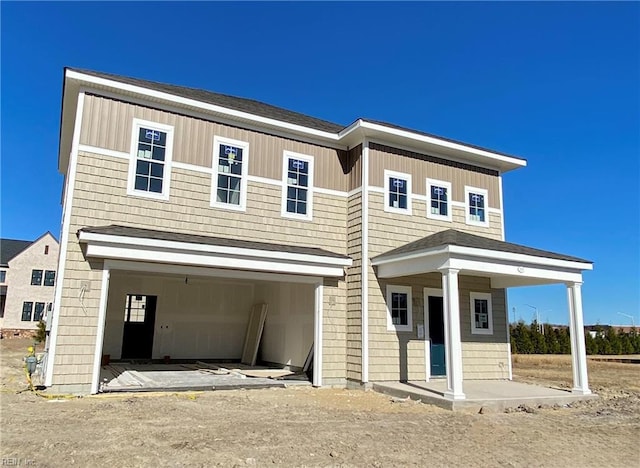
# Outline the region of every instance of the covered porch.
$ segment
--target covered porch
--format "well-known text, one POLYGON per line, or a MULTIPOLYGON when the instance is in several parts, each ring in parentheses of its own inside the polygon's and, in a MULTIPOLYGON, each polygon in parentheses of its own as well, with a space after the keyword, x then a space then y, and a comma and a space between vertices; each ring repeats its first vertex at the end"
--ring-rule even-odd
MULTIPOLYGON (((425 327, 429 326, 428 311, 432 296, 440 296, 442 313, 444 379, 431 379, 427 371, 425 382, 377 382, 372 386, 390 391, 419 392, 422 398, 433 398, 456 402, 481 399, 488 388, 498 401, 500 392, 511 391, 517 395, 521 385, 497 379, 490 386, 478 384, 485 379, 475 375, 472 380, 464 377, 463 368, 463 345, 460 276, 482 278, 490 284, 491 292, 481 293, 466 293, 465 300, 470 299, 470 320, 464 323, 472 328, 464 334, 481 337, 485 342, 491 342, 494 324, 491 312, 492 293, 512 287, 561 283, 566 285, 567 291, 572 354, 573 386, 571 394, 560 391, 563 396, 583 396, 591 394, 588 383, 584 337, 581 289, 583 270, 592 270, 592 263, 587 260, 487 238, 454 230, 440 232, 374 257, 372 262, 377 278, 381 281, 392 279, 398 284, 403 278, 435 273, 441 276, 441 289, 425 288, 425 327)), ((425 365, 429 368, 429 335, 425 332, 425 365)), ((512 376, 509 365, 508 380, 512 376)), ((508 319, 503 310, 502 318, 508 319)))

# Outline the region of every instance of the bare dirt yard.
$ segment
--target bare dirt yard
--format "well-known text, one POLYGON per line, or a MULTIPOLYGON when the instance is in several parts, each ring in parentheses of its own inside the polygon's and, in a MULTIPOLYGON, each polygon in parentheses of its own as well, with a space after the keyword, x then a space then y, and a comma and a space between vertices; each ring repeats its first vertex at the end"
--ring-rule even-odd
MULTIPOLYGON (((26 387, 21 365, 28 339, 5 339, 0 342, 2 357, 0 380, 1 396, 0 454, 4 465, 68 467, 73 466, 273 466, 528 466, 597 467, 638 466, 640 434, 640 364, 588 361, 592 388, 601 395, 600 399, 564 407, 523 408, 502 413, 454 413, 421 403, 392 401, 389 397, 369 391, 299 388, 159 394, 123 394, 61 399, 40 396, 30 392, 16 393, 26 387)), ((568 387, 571 381, 570 357, 566 356, 514 356, 514 371, 516 380, 568 387)))

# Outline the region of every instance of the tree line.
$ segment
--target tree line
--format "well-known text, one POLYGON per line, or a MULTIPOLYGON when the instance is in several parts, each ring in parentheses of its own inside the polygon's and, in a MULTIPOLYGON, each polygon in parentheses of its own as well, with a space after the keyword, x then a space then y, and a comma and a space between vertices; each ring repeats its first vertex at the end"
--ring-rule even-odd
MULTIPOLYGON (((535 321, 528 325, 522 321, 509 325, 512 352, 518 354, 571 354, 570 333, 568 327, 560 327, 547 324, 540 324, 535 321)), ((616 331, 610 327, 605 330, 602 326, 595 329, 595 338, 586 330, 584 334, 585 345, 587 354, 612 355, 640 354, 640 335, 635 328, 628 332, 616 331)))

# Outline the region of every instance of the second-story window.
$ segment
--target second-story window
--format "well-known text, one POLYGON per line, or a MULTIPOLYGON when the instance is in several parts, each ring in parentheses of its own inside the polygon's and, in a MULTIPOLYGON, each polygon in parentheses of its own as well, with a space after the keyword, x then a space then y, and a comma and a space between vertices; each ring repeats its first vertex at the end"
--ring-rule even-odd
POLYGON ((450 196, 451 198, 451 185, 450 183, 433 179, 427 179, 427 217, 433 219, 438 219, 447 221, 451 221, 450 196))
POLYGON ((31 285, 35 285, 39 286, 42 285, 43 274, 43 270, 34 270, 36 269, 32 270, 31 281, 31 285))
POLYGON ((489 224, 487 213, 488 190, 471 187, 465 187, 466 209, 466 223, 471 225, 488 226, 489 224))
POLYGON ((6 281, 6 270, 0 270, 0 283, 5 283, 6 281))
POLYGON ((44 276, 44 286, 54 286, 55 280, 55 276, 56 272, 52 270, 46 270, 44 276))
POLYGON ((282 216, 303 219, 312 219, 313 164, 313 158, 309 156, 288 152, 284 152, 283 173, 282 216))
POLYGON ((161 124, 145 121, 138 119, 134 119, 133 124, 130 168, 128 194, 167 200, 169 196, 169 190, 172 153, 173 127, 161 124))
POLYGON ((248 167, 248 155, 249 143, 220 137, 215 137, 213 161, 214 175, 212 182, 211 206, 244 211, 246 204, 246 198, 248 167))
POLYGON ((384 210, 390 212, 394 212, 406 214, 411 214, 411 176, 407 174, 390 171, 385 170, 384 176, 385 178, 385 203, 384 210))

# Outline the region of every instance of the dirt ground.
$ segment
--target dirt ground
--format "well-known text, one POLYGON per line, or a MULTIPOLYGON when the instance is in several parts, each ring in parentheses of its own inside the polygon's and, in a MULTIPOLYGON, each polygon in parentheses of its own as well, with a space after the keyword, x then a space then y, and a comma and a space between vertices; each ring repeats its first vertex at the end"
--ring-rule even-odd
MULTIPOLYGON (((68 467, 72 466, 272 466, 518 466, 607 467, 638 466, 640 434, 640 365, 589 361, 591 388, 602 395, 600 399, 564 407, 532 408, 485 414, 454 413, 421 403, 392 401, 389 397, 369 391, 301 388, 161 394, 100 395, 91 397, 64 399, 47 398, 28 392, 16 393, 25 387, 21 359, 30 341, 22 339, 0 340, 2 356, 0 380, 1 399, 0 450, 3 465, 68 467)), ((568 387, 572 377, 569 356, 514 356, 514 372, 516 380, 568 387)))

